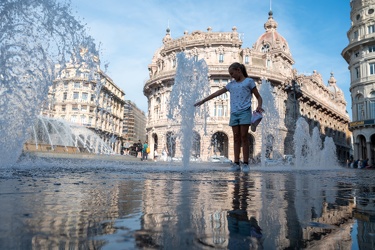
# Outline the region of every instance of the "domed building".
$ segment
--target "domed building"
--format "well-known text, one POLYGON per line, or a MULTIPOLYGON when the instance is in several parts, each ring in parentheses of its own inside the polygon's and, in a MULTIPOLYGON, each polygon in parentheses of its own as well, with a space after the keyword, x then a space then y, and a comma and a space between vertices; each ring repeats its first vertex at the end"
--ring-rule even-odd
MULTIPOLYGON (((293 68, 294 61, 288 43, 285 38, 278 33, 277 28, 278 24, 273 18, 273 14, 270 10, 268 19, 264 25, 265 31, 256 41, 251 48, 247 47, 242 48, 243 43, 235 26, 231 32, 214 32, 210 26, 206 32, 196 31, 189 33, 185 31, 182 37, 173 39, 168 28, 163 40, 163 44, 155 53, 149 66, 149 78, 144 86, 144 94, 148 99, 148 121, 146 129, 149 143, 151 147, 151 154, 156 150, 160 153, 166 148, 171 157, 181 157, 180 142, 177 135, 181 125, 170 122, 167 118, 169 97, 173 88, 177 65, 176 54, 183 51, 188 58, 204 59, 208 67, 208 71, 211 93, 225 86, 231 79, 227 69, 233 62, 239 62, 245 65, 249 76, 255 80, 259 89, 266 80, 271 86, 279 119, 278 125, 279 137, 283 141, 266 156, 272 158, 276 151, 279 155, 293 154, 293 136, 297 119, 302 116, 309 122, 311 132, 314 127, 318 126, 323 137, 328 136, 333 137, 337 148, 337 154, 340 160, 344 161, 349 157, 350 145, 350 133, 348 129, 349 117, 346 111, 346 102, 341 90, 337 86, 332 72, 328 85, 323 84, 322 76, 315 71, 310 75, 298 74, 297 70, 293 68)), ((232 131, 228 124, 230 115, 229 91, 221 96, 207 102, 210 111, 205 131, 194 130, 194 141, 191 155, 200 157, 204 162, 214 155, 221 155, 233 160, 233 140, 232 131)), ((261 135, 264 125, 262 122, 255 133, 249 131, 250 158, 254 159, 260 156, 262 145, 261 135)), ((251 107, 256 107, 255 99, 251 107)))

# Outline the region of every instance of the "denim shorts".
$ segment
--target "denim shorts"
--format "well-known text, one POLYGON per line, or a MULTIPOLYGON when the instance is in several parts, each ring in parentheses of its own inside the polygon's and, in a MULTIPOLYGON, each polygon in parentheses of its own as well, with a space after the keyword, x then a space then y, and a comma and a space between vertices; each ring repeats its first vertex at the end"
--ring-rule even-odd
POLYGON ((248 125, 252 124, 251 123, 252 112, 251 111, 251 107, 250 107, 247 109, 242 111, 231 113, 230 118, 229 126, 248 125))

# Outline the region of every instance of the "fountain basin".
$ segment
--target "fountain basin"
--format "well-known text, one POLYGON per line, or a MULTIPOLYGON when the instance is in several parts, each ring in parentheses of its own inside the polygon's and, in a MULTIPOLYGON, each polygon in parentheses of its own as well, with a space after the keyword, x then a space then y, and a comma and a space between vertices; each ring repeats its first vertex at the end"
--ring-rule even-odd
POLYGON ((373 228, 374 205, 373 185, 374 171, 343 168, 339 167, 324 170, 308 169, 296 166, 251 167, 250 173, 228 172, 229 164, 207 163, 191 163, 187 168, 180 163, 145 161, 129 156, 87 155, 84 159, 77 155, 45 154, 22 157, 12 169, 0 169, 0 206, 1 212, 0 249, 61 248, 67 247, 93 249, 234 249, 262 247, 266 249, 287 248, 316 248, 335 249, 339 246, 345 249, 359 248, 358 239, 370 240, 372 236, 368 228, 373 228), (257 225, 263 230, 257 231, 257 225))

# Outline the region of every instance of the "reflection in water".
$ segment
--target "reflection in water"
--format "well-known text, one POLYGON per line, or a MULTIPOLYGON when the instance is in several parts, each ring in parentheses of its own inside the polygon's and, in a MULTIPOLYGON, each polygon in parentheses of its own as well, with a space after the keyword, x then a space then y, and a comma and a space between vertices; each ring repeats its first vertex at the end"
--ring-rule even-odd
POLYGON ((249 193, 249 189, 254 188, 254 183, 249 180, 249 176, 246 172, 242 175, 236 175, 234 184, 233 193, 232 210, 228 211, 227 219, 228 219, 229 238, 228 249, 262 249, 262 229, 259 227, 257 219, 252 215, 249 219, 247 209, 248 209, 249 193))
POLYGON ((0 249, 55 249, 59 248, 92 249, 290 249, 375 249, 375 186, 373 182, 375 171, 348 169, 329 171, 267 172, 253 170, 250 174, 242 173, 229 173, 221 167, 202 164, 197 170, 192 167, 187 170, 176 168, 146 170, 143 165, 108 167, 102 162, 93 163, 91 167, 67 167, 14 170, 10 176, 0 178, 0 249))

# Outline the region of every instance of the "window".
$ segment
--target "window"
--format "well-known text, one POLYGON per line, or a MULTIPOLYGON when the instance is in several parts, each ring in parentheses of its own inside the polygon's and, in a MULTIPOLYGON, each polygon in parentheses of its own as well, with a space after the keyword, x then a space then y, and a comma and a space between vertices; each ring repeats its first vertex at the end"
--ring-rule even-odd
POLYGON ((79 109, 78 110, 78 105, 73 105, 72 108, 73 111, 78 111, 79 109))
POLYGON ((356 104, 355 104, 356 106, 357 120, 363 120, 364 118, 365 111, 364 110, 364 102, 363 104, 364 98, 362 94, 359 94, 355 96, 355 100, 356 104))
POLYGON ((261 49, 262 52, 265 53, 269 51, 269 44, 264 44, 261 49))
POLYGON ((67 100, 67 92, 64 92, 63 95, 63 100, 67 100))
POLYGON ((81 118, 81 124, 86 124, 86 116, 82 115, 81 118))
POLYGON ((88 93, 84 92, 82 94, 82 100, 88 100, 88 93))
POLYGON ((359 34, 358 31, 354 31, 353 35, 354 37, 354 39, 358 39, 359 34))
POLYGON ((358 51, 357 52, 356 51, 354 55, 356 56, 354 57, 357 57, 359 56, 359 51, 358 51))
POLYGON ((75 100, 79 99, 79 92, 73 92, 73 99, 75 100))
POLYGON ((374 9, 369 9, 368 11, 368 15, 369 13, 370 15, 374 13, 374 9))
POLYGON ((81 107, 81 111, 87 111, 87 105, 82 105, 81 107))
POLYGON ((66 111, 66 105, 62 105, 62 111, 66 111))
POLYGON ((221 117, 223 116, 223 106, 224 105, 220 104, 216 106, 217 112, 216 116, 221 117))
POLYGON ((194 61, 197 62, 198 60, 198 55, 194 55, 194 61))
POLYGON ((68 82, 64 82, 64 88, 67 89, 69 85, 68 82))
POLYGON ((266 64, 267 69, 270 69, 271 65, 271 60, 267 59, 266 64))
POLYGON ((355 72, 354 75, 355 73, 354 77, 355 79, 359 79, 360 77, 360 67, 358 66, 359 67, 355 67, 355 72))
POLYGON ((363 110, 364 106, 363 103, 358 103, 357 106, 357 120, 363 120, 364 118, 364 108, 363 110))
POLYGON ((85 88, 89 88, 90 86, 90 84, 88 83, 83 83, 83 87, 85 88))
POLYGON ((368 34, 374 33, 375 31, 375 25, 369 25, 368 28, 368 34))
POLYGON ((224 56, 225 55, 221 54, 219 56, 219 62, 222 63, 224 62, 224 56))
POLYGON ((95 97, 95 94, 91 94, 91 99, 89 100, 94 101, 95 97))
POLYGON ((368 118, 372 119, 375 119, 375 100, 371 100, 369 103, 369 111, 370 115, 369 113, 370 117, 368 118))
POLYGON ((368 47, 368 50, 371 54, 371 52, 375 52, 375 45, 372 45, 368 47))
POLYGON ((247 54, 245 57, 245 64, 249 64, 249 56, 247 54))
POLYGON ((172 62, 173 69, 174 68, 176 67, 176 59, 173 59, 172 62))
POLYGON ((369 64, 370 70, 370 75, 374 75, 375 73, 375 63, 371 63, 369 64))
POLYGON ((221 83, 220 82, 220 80, 218 79, 214 79, 214 83, 217 84, 221 83))
POLYGON ((81 88, 81 83, 79 82, 74 82, 74 88, 81 88))
POLYGON ((73 115, 72 117, 71 115, 71 122, 75 123, 77 119, 77 116, 73 115))

